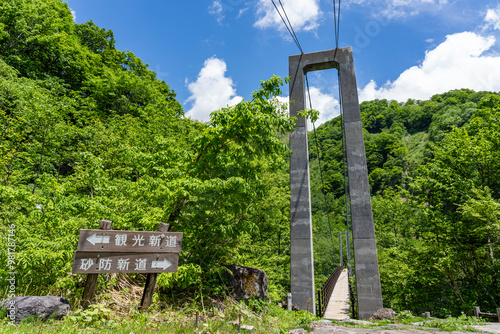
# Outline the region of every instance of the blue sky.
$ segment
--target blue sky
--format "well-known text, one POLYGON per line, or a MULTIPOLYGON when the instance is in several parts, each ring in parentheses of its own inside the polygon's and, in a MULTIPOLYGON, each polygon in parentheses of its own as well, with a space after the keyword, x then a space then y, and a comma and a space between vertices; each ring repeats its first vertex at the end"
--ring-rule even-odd
MULTIPOLYGON (((288 76, 288 56, 300 53, 277 14, 271 0, 194 0, 188 1, 152 0, 67 0, 77 23, 92 21, 99 26, 114 31, 117 49, 132 51, 174 89, 188 117, 206 121, 211 111, 249 98, 253 90, 257 89, 261 81, 269 78, 274 74, 284 77, 288 76)), ((341 4, 340 47, 352 46, 360 100, 383 98, 405 101, 409 98, 426 99, 435 94, 461 88, 500 91, 500 0, 343 0, 341 4)), ((332 0, 281 0, 305 53, 335 48, 332 0)), ((336 70, 315 72, 309 77, 313 107, 321 112, 320 123, 338 115, 336 70)), ((283 88, 283 102, 288 98, 288 87, 283 88)))

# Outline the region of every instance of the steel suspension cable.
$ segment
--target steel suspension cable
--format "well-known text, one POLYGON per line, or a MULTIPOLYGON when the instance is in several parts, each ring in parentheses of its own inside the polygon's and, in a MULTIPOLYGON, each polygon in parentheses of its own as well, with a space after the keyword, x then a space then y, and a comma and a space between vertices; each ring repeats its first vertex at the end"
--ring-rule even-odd
POLYGON ((289 33, 297 46, 301 53, 302 54, 304 53, 302 48, 289 19, 285 9, 281 1, 282 0, 278 0, 285 16, 285 17, 282 15, 277 6, 274 0, 271 0, 275 8, 282 20, 289 33))
MULTIPOLYGON (((324 189, 324 181, 321 164, 320 148, 317 139, 315 123, 313 121, 313 131, 315 139, 321 183, 326 215, 327 215, 327 220, 330 237, 332 241, 332 245, 334 244, 333 235, 330 222, 330 218, 328 214, 328 208, 326 196, 324 189)), ((271 0, 275 8, 293 40, 302 54, 304 54, 303 50, 297 37, 281 0, 278 0, 283 13, 283 15, 280 11, 274 0, 271 0)), ((348 193, 347 176, 345 146, 345 130, 342 121, 342 143, 344 155, 344 173, 345 185, 347 230, 349 234, 349 218, 350 214, 349 209, 349 204, 347 199, 348 193)), ((338 9, 337 9, 336 0, 333 0, 334 10, 335 41, 336 46, 334 58, 336 57, 339 44, 340 28, 340 8, 341 0, 339 0, 338 9)), ((307 73, 306 74, 306 84, 310 107, 312 110, 312 101, 311 99, 307 73)), ((340 72, 339 75, 339 97, 340 111, 342 116, 342 102, 341 95, 340 72)))
POLYGON ((339 0, 338 5, 338 11, 337 8, 336 0, 333 0, 334 14, 334 20, 335 32, 335 36, 336 48, 338 48, 339 39, 340 31, 340 14, 341 0, 339 0))
POLYGON ((337 8, 336 0, 333 0, 334 14, 334 20, 335 40, 335 46, 336 46, 334 58, 336 58, 338 48, 339 48, 340 27, 340 14, 341 0, 338 1, 338 11, 337 8))
POLYGON ((299 49, 302 52, 300 53, 304 53, 301 47, 298 39, 296 35, 292 25, 289 19, 285 9, 283 5, 281 0, 278 0, 287 20, 292 32, 294 37, 297 42, 299 49))
MULTIPOLYGON (((318 161, 320 176, 323 196, 325 213, 327 218, 328 230, 329 230, 330 238, 332 242, 332 250, 335 243, 334 241, 333 234, 331 227, 330 219, 328 210, 328 206, 325 192, 324 190, 325 186, 322 169, 321 164, 321 157, 320 153, 321 153, 320 147, 318 143, 315 124, 314 121, 312 121, 316 150, 318 161)), ((310 107, 311 111, 313 109, 312 104, 308 79, 307 72, 305 76, 306 78, 306 85, 310 107)), ((335 259, 333 251, 332 254, 333 262, 335 265, 335 259)))

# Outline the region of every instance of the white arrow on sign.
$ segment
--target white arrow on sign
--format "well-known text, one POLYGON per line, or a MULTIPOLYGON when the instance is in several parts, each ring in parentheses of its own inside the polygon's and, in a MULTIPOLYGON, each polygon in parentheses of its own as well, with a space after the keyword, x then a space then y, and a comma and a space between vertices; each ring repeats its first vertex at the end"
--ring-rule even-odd
POLYGON ((98 236, 95 234, 94 234, 87 238, 87 240, 93 245, 94 245, 98 243, 109 243, 110 236, 98 236))
POLYGON ((160 261, 152 261, 152 268, 162 268, 164 270, 172 265, 169 261, 165 259, 166 260, 160 261))

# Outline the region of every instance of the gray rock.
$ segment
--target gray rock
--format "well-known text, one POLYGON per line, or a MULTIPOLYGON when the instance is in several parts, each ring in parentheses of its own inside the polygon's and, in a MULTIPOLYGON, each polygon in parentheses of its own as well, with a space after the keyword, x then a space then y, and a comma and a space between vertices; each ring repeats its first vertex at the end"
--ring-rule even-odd
POLYGON ((326 327, 319 327, 314 329, 312 333, 317 334, 334 334, 338 333, 337 328, 338 327, 328 326, 326 327))
POLYGON ((500 324, 498 323, 485 323, 481 325, 470 326, 478 330, 485 332, 497 334, 500 334, 500 324))
MULTIPOLYGON (((418 327, 398 324, 393 326, 384 325, 380 326, 374 323, 363 321, 354 321, 350 320, 348 325, 364 323, 373 325, 377 325, 375 329, 361 328, 353 328, 343 327, 335 324, 327 325, 322 325, 316 326, 316 321, 308 326, 313 330, 308 333, 310 334, 431 334, 429 333, 438 334, 477 334, 477 333, 465 331, 445 332, 436 328, 422 327, 418 327)), ((500 325, 497 323, 486 326, 472 326, 477 329, 496 334, 500 334, 500 325)), ((295 329, 289 332, 291 334, 306 334, 307 331, 300 329, 295 329)), ((345 321, 341 323, 348 324, 345 321)))
POLYGON ((243 323, 240 328, 244 330, 250 331, 250 332, 254 330, 254 326, 248 325, 244 325, 243 323))
POLYGON ((368 321, 353 319, 346 319, 348 320, 343 320, 339 322, 341 323, 352 324, 356 325, 363 326, 373 325, 374 324, 368 321))
POLYGON ((252 298, 265 299, 269 300, 268 287, 268 278, 266 273, 262 270, 256 268, 239 266, 237 265, 226 266, 231 273, 225 273, 225 277, 228 281, 228 287, 233 297, 237 300, 247 300, 252 298))
POLYGON ((389 308, 380 308, 382 309, 378 309, 371 317, 370 320, 380 320, 387 319, 391 320, 392 319, 396 316, 396 312, 393 310, 389 308))
POLYGON ((289 331, 289 334, 308 334, 308 331, 304 329, 300 328, 296 329, 289 331))
POLYGON ((14 297, 0 302, 0 309, 7 310, 7 317, 12 320, 18 323, 27 318, 32 317, 36 317, 42 320, 53 318, 59 319, 67 315, 70 310, 70 305, 68 300, 62 297, 52 296, 28 296, 24 297, 14 297))

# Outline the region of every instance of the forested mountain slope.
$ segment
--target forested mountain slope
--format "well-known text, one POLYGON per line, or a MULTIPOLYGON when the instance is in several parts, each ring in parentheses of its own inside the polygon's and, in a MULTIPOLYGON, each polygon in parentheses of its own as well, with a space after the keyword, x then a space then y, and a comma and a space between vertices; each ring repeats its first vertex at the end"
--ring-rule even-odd
MULTIPOLYGON (((132 52, 116 50, 112 31, 100 28, 91 22, 74 24, 68 5, 59 0, 0 0, 0 234, 2 245, 7 246, 8 231, 15 231, 15 261, 17 294, 71 294, 72 299, 81 296, 82 278, 69 274, 80 228, 98 228, 100 219, 112 220, 112 229, 156 230, 159 222, 169 222, 172 231, 184 232, 183 251, 180 258, 180 275, 161 275, 159 282, 163 287, 182 290, 222 292, 219 272, 224 264, 253 264, 267 270, 272 280, 271 292, 274 299, 286 293, 288 261, 288 186, 286 168, 289 150, 280 140, 295 125, 273 97, 280 94, 281 79, 274 77, 262 84, 249 101, 213 113, 209 122, 205 124, 186 118, 174 92, 132 52)), ((3 289, 8 283, 7 248, 0 253, 0 285, 3 289)), ((101 275, 101 285, 110 278, 101 275)), ((143 284, 143 277, 138 276, 138 284, 143 284)))
MULTIPOLYGON (((279 301, 289 290, 289 221, 288 148, 283 139, 295 126, 275 97, 281 94, 281 78, 275 77, 263 82, 250 100, 212 113, 210 122, 202 123, 186 118, 173 90, 131 52, 116 50, 112 31, 101 28, 92 23, 74 24, 68 5, 59 0, 0 0, 0 242, 7 248, 8 233, 14 231, 17 294, 63 294, 75 301, 81 296, 83 277, 69 274, 80 228, 97 228, 101 219, 113 220, 113 229, 156 230, 159 222, 169 222, 172 231, 185 232, 178 275, 161 275, 157 283, 165 290, 195 294, 225 292, 219 276, 225 264, 255 265, 269 274, 271 298, 279 301)), ((476 305, 488 311, 499 305, 500 288, 498 279, 500 170, 499 97, 492 93, 461 90, 435 96, 429 101, 409 101, 403 104, 384 100, 361 103, 385 303, 398 310, 431 311, 435 314, 459 313, 476 305)), ((332 272, 338 260, 337 232, 345 230, 345 212, 342 131, 339 117, 323 125, 316 132, 325 182, 321 184, 314 135, 309 138, 312 171, 316 269, 318 284, 332 272)), ((7 249, 0 252, 0 288, 6 289, 9 272, 7 249)), ((100 275, 100 286, 114 283, 105 275, 100 275)), ((144 277, 135 276, 136 282, 143 285, 144 277)))
MULTIPOLYGON (((469 311, 476 305, 494 312, 500 298, 499 263, 500 239, 500 178, 498 174, 500 167, 500 96, 494 93, 469 91, 464 89, 433 96, 429 101, 408 101, 402 104, 394 101, 380 100, 361 103, 361 110, 377 240, 385 305, 400 310, 406 309, 418 312, 429 311, 442 315, 469 311)), ((313 196, 313 205, 316 209, 315 220, 317 245, 328 245, 329 234, 321 190, 326 194, 330 224, 334 232, 345 230, 344 180, 341 119, 339 117, 317 128, 316 135, 321 151, 324 186, 321 186, 314 134, 309 137, 313 184, 317 190, 313 196)), ((317 251, 317 255, 328 251, 322 249, 317 251)))

